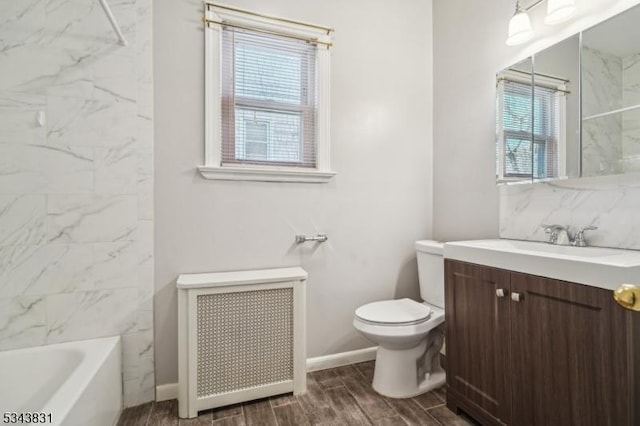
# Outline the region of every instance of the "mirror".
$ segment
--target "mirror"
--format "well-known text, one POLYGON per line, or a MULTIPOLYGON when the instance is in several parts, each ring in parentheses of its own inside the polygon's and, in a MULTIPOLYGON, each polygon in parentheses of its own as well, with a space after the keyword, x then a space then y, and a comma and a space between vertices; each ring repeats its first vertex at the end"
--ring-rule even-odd
POLYGON ((534 55, 535 121, 535 135, 538 155, 534 155, 534 179, 566 179, 580 176, 580 65, 580 36, 575 35, 539 53, 534 55))
POLYGON ((496 174, 498 182, 515 182, 532 179, 533 163, 532 164, 533 130, 533 64, 533 60, 529 58, 500 72, 497 76, 496 117, 497 124, 496 129, 496 174))
POLYGON ((582 176, 598 176, 634 172, 640 172, 640 7, 636 6, 582 33, 582 176))
POLYGON ((579 36, 575 35, 519 63, 500 72, 497 77, 497 124, 496 128, 497 178, 498 183, 561 179, 580 176, 580 106, 579 83, 580 74, 579 63, 580 45, 579 36))

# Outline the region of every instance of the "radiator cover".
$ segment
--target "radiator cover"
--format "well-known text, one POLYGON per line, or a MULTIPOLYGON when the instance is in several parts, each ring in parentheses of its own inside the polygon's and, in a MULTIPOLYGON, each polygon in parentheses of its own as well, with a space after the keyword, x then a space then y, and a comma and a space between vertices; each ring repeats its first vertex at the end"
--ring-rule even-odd
POLYGON ((197 411, 287 392, 300 393, 306 391, 305 296, 306 273, 300 267, 254 271, 243 271, 230 273, 195 274, 181 275, 178 280, 179 301, 179 415, 183 418, 197 417, 197 411))

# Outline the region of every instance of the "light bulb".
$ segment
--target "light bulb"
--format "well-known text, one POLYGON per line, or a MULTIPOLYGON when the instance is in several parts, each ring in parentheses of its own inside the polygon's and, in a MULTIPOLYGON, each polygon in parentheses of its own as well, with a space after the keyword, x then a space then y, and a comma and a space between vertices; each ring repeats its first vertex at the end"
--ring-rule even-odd
POLYGON ((520 9, 519 8, 509 22, 509 26, 508 37, 506 41, 506 45, 513 46, 521 44, 531 39, 534 33, 531 24, 530 19, 527 13, 520 9))
POLYGON ((563 22, 570 18, 573 14, 576 8, 574 0, 548 0, 547 5, 547 14, 544 20, 545 24, 551 24, 551 25, 563 22))

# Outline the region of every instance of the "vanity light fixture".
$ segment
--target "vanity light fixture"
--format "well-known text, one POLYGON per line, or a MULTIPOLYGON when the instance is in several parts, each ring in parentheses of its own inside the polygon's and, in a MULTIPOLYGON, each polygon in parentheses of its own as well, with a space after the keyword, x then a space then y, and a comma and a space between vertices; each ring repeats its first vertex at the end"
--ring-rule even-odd
MULTIPOLYGON (((532 4, 526 8, 522 8, 519 0, 516 0, 516 10, 514 15, 509 22, 509 28, 508 37, 506 41, 506 45, 513 46, 524 43, 532 38, 534 34, 528 12, 546 0, 539 0, 532 4)), ((545 24, 551 25, 563 22, 569 19, 573 14, 575 10, 575 0, 547 0, 547 13, 544 20, 545 24)))
POLYGON ((544 20, 545 24, 552 25, 560 23, 565 21, 570 18, 573 14, 575 10, 575 0, 547 0, 547 12, 546 16, 544 20))
POLYGON ((521 6, 519 0, 516 0, 516 6, 515 13, 509 22, 509 28, 508 37, 506 41, 506 45, 513 46, 521 44, 532 38, 534 33, 531 24, 530 19, 526 11, 521 6))

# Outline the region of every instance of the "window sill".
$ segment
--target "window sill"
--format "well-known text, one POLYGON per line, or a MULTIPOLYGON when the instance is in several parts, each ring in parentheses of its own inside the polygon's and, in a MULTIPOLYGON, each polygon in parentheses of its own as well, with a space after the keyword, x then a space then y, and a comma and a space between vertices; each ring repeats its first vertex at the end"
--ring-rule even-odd
POLYGON ((198 170, 204 178, 214 180, 251 181, 274 182, 313 183, 327 183, 335 176, 336 172, 312 170, 301 170, 261 168, 257 167, 251 168, 244 167, 240 168, 232 167, 206 166, 198 166, 198 170))

